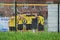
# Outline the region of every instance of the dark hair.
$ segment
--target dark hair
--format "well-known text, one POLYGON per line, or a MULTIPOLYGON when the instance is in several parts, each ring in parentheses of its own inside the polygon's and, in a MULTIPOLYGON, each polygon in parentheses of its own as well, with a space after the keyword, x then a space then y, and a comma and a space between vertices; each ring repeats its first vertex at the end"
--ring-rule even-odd
POLYGON ((42 14, 39 12, 38 15, 39 16, 42 14))
POLYGON ((38 16, 43 16, 39 11, 38 16))

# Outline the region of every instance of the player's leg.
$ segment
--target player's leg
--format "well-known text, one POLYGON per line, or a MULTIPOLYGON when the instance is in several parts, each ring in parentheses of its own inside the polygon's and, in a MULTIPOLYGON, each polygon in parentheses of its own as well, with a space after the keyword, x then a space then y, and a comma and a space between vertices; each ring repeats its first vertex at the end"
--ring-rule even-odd
POLYGON ((23 28, 23 24, 18 24, 18 30, 22 30, 23 28))

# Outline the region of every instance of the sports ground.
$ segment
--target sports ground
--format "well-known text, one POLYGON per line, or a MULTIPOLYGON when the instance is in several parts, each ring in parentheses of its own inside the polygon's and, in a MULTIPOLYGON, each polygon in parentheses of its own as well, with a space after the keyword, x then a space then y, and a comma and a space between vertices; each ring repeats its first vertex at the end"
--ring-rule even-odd
POLYGON ((60 40, 60 33, 54 32, 56 33, 52 32, 38 32, 34 33, 29 31, 27 32, 0 32, 0 40, 60 40))

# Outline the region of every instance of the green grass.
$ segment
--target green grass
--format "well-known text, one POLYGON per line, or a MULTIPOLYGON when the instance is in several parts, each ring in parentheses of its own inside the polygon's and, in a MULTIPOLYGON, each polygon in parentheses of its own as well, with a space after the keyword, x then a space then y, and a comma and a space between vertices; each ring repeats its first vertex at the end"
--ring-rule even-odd
POLYGON ((26 32, 0 32, 0 40, 60 40, 60 33, 48 32, 38 32, 40 33, 36 32, 38 33, 26 32))

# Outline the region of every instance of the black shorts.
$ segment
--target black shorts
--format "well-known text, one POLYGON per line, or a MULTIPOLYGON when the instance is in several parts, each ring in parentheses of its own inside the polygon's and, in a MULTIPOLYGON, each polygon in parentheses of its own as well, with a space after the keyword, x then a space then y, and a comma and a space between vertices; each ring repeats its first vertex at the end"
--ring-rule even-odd
POLYGON ((23 28, 23 24, 18 24, 18 30, 22 30, 23 28))
POLYGON ((44 25, 38 24, 38 31, 43 31, 44 29, 44 25))
POLYGON ((37 29, 37 24, 32 24, 32 29, 37 29))
POLYGON ((14 27, 10 26, 9 29, 11 31, 16 31, 16 27, 14 27))
POLYGON ((26 30, 31 30, 32 29, 32 25, 30 24, 26 24, 26 30))
POLYGON ((37 22, 38 22, 37 18, 33 18, 35 19, 32 19, 32 29, 37 29, 37 22))

